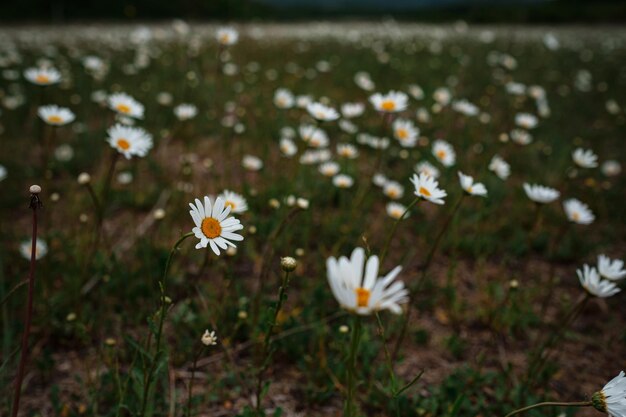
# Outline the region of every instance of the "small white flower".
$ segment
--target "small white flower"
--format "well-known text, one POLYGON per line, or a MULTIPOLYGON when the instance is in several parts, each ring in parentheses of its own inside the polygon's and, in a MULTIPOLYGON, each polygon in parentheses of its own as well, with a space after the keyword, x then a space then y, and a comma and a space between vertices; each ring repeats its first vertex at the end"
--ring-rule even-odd
POLYGON ((528 131, 521 129, 513 129, 509 134, 510 137, 512 141, 519 145, 525 146, 533 142, 533 137, 528 131))
POLYGON ((563 202, 564 210, 568 219, 573 222, 578 224, 587 225, 592 223, 595 219, 594 215, 587 205, 576 199, 569 199, 563 202))
POLYGON ((520 127, 524 129, 528 130, 532 129, 536 127, 538 123, 537 117, 529 113, 518 113, 515 117, 515 124, 520 127))
POLYGON ((610 177, 619 175, 620 174, 622 170, 621 165, 618 161, 614 160, 607 160, 602 164, 601 169, 603 175, 610 177))
POLYGON ((332 177, 339 173, 340 167, 338 163, 330 161, 323 163, 319 166, 318 170, 323 175, 328 177, 332 177))
POLYGON ((336 151, 338 156, 346 158, 351 159, 357 158, 359 153, 358 152, 357 148, 353 145, 344 143, 345 144, 338 144, 337 147, 336 151))
POLYGON ((210 247, 216 255, 220 256, 220 249, 225 250, 230 246, 237 247, 230 241, 243 241, 242 236, 233 232, 243 229, 243 226, 238 219, 229 216, 231 210, 230 206, 226 206, 224 200, 218 196, 213 204, 208 196, 204 196, 204 205, 199 199, 195 198, 195 205, 190 203, 190 214, 196 226, 191 230, 200 241, 196 246, 196 249, 210 247))
POLYGON ((376 186, 380 187, 384 187, 388 180, 385 175, 384 175, 380 173, 375 173, 373 177, 372 176, 372 181, 376 186))
POLYGON ((598 297, 604 298, 613 296, 622 290, 614 283, 610 281, 601 279, 595 267, 590 267, 586 263, 581 271, 580 268, 576 271, 581 285, 591 294, 598 297))
POLYGON ((595 393, 592 397, 592 403, 594 408, 603 413, 608 413, 609 417, 626 417, 626 376, 622 370, 618 375, 606 384, 600 392, 595 393))
POLYGON ((436 179, 440 176, 440 172, 438 168, 437 168, 429 162, 427 161, 423 161, 416 164, 415 169, 418 174, 425 174, 436 179))
POLYGON ((58 105, 47 105, 39 107, 38 112, 38 116, 46 123, 50 125, 57 126, 61 126, 70 123, 75 120, 75 115, 70 109, 57 106, 58 105))
POLYGON ((354 77, 354 80, 357 85, 358 86, 362 89, 366 91, 370 91, 374 90, 375 86, 374 82, 372 81, 370 76, 368 73, 361 71, 362 72, 357 72, 354 77))
POLYGON ((294 156, 297 153, 298 149, 294 142, 290 139, 286 138, 281 138, 279 146, 282 153, 282 154, 288 157, 294 156))
POLYGON ((525 192, 529 199, 537 203, 545 204, 550 203, 554 201, 559 198, 560 192, 552 188, 540 185, 534 184, 524 183, 523 186, 525 192))
POLYGON ((7 178, 7 168, 2 165, 0 165, 0 181, 2 181, 7 178))
POLYGON ((487 192, 486 187, 481 183, 475 183, 473 177, 466 175, 459 171, 458 174, 461 186, 465 192, 471 195, 480 196, 486 196, 487 192))
POLYGON ((144 129, 135 127, 130 127, 119 124, 117 124, 108 129, 107 133, 108 135, 107 142, 121 153, 128 159, 135 155, 143 158, 153 146, 152 136, 145 131, 144 129))
POLYGON ((507 179, 510 175, 510 165, 503 159, 498 155, 494 155, 489 164, 489 170, 495 173, 499 178, 503 180, 507 179))
POLYGON ((201 338, 201 342, 206 346, 210 346, 218 344, 217 343, 217 337, 214 331, 208 332, 210 331, 206 330, 205 331, 201 338))
POLYGON ((463 100, 458 100, 454 101, 452 105, 452 109, 466 116, 472 117, 478 115, 481 110, 474 104, 465 99, 461 99, 463 100))
POLYGON ((250 171, 258 171, 263 168, 263 161, 259 158, 255 156, 251 155, 244 155, 242 161, 242 166, 246 169, 250 171))
POLYGON ((184 103, 175 107, 173 111, 176 117, 181 121, 189 120, 195 118, 198 112, 197 107, 192 104, 184 103))
POLYGON ((433 144, 432 151, 433 155, 438 159, 440 163, 446 167, 452 166, 455 164, 456 156, 455 152, 451 144, 441 139, 437 139, 433 144))
POLYGON ((597 158, 598 159, 597 155, 593 153, 593 151, 589 149, 585 150, 581 148, 577 148, 572 154, 572 158, 576 165, 582 168, 594 168, 598 166, 597 158))
POLYGON ((59 71, 53 68, 27 68, 24 73, 25 78, 32 83, 43 86, 55 84, 61 81, 61 75, 59 71))
POLYGON ((408 97, 405 93, 396 91, 391 91, 386 94, 377 93, 369 97, 370 102, 377 111, 390 113, 399 112, 405 110, 408 106, 408 97))
POLYGON ((444 87, 439 87, 441 88, 437 88, 434 92, 433 95, 434 100, 441 106, 445 106, 449 104, 451 100, 452 96, 450 90, 444 87))
POLYGON ((343 174, 338 174, 333 177, 333 183, 336 187, 341 188, 349 188, 353 186, 354 182, 353 178, 347 175, 343 174))
POLYGON ((314 102, 309 104, 308 104, 306 108, 309 114, 314 118, 320 121, 331 121, 335 120, 339 118, 339 114, 334 108, 330 107, 318 102, 314 102))
POLYGON ((216 37, 217 41, 224 46, 228 46, 236 44, 239 38, 239 34, 234 28, 230 27, 223 27, 218 29, 217 28, 216 37))
POLYGON ((121 115, 130 117, 138 119, 142 119, 144 115, 144 106, 128 94, 122 93, 116 93, 108 96, 108 104, 110 108, 116 112, 121 115))
POLYGON ((622 268, 624 268, 624 262, 618 259, 612 260, 605 255, 602 254, 598 256, 598 269, 601 276, 610 280, 619 280, 626 277, 626 270, 622 268))
POLYGON ((411 181, 415 188, 415 195, 436 204, 443 205, 444 203, 443 199, 448 195, 444 190, 438 188, 438 182, 434 178, 422 173, 419 175, 413 174, 411 181))
POLYGON ((392 129, 393 127, 394 136, 399 142, 403 147, 413 147, 416 145, 418 137, 420 132, 418 128, 414 125, 412 121, 404 119, 397 119, 393 122, 392 129))
POLYGON ((344 103, 341 107, 341 112, 345 118, 352 118, 357 117, 362 115, 365 109, 364 103, 344 103))
POLYGON ((383 187, 383 194, 388 197, 395 200, 402 198, 404 194, 404 187, 396 181, 387 181, 383 187))
POLYGON ((232 213, 242 213, 248 210, 247 200, 241 195, 237 193, 233 192, 229 190, 224 190, 218 197, 224 199, 224 206, 230 208, 232 213))
MULTIPOLYGON (((45 241, 37 237, 36 242, 36 248, 35 259, 38 260, 44 257, 48 252, 48 247, 45 241)), ((19 250, 21 254, 25 259, 30 260, 31 256, 32 243, 31 239, 23 240, 20 245, 19 250)))
MULTIPOLYGON (((406 206, 396 202, 389 202, 386 206, 386 211, 389 216, 394 219, 400 219, 405 212, 406 210, 406 206)), ((403 218, 407 218, 409 217, 409 213, 403 216, 405 217, 403 218)))
POLYGON ((273 101, 275 106, 281 109, 288 109, 293 107, 295 103, 295 99, 293 93, 287 89, 283 88, 280 88, 275 91, 273 101))

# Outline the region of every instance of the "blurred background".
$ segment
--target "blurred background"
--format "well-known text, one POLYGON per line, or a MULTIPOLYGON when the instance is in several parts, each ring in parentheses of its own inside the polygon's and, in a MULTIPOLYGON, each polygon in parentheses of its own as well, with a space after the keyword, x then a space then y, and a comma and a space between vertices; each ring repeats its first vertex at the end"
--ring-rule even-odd
POLYGON ((378 19, 389 16, 398 20, 427 21, 437 22, 459 19, 477 23, 619 23, 626 21, 626 1, 622 0, 405 0, 176 0, 17 0, 2 0, 0 4, 0 20, 4 24, 29 22, 34 23, 56 23, 95 20, 154 20, 170 18, 182 18, 190 20, 205 20, 273 21, 302 19, 378 19))

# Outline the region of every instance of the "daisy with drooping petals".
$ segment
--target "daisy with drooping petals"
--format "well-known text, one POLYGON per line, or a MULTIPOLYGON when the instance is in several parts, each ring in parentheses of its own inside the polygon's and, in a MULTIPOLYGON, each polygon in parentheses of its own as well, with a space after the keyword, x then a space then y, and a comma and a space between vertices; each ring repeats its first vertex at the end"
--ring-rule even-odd
POLYGON ((142 119, 144 115, 144 106, 128 94, 124 93, 116 93, 109 96, 107 100, 109 107, 116 112, 121 115, 130 117, 138 119, 142 119))
POLYGON ((496 174, 499 178, 503 180, 507 179, 510 175, 510 165, 503 159, 498 155, 494 155, 489 164, 488 169, 496 174))
POLYGON ((455 152, 451 144, 441 139, 434 140, 432 151, 433 155, 437 158, 440 163, 446 167, 452 166, 455 164, 456 156, 455 152))
POLYGON ((229 190, 225 190, 217 197, 223 199, 225 207, 230 207, 232 213, 242 213, 248 210, 247 200, 241 195, 237 193, 233 192, 229 190))
POLYGON ((582 168, 594 168, 598 166, 597 158, 598 159, 596 154, 590 149, 585 150, 581 148, 577 148, 572 154, 572 158, 575 164, 582 168))
POLYGON ((48 105, 39 107, 38 112, 38 116, 46 123, 50 125, 57 126, 61 126, 70 123, 75 120, 75 116, 73 112, 69 109, 57 106, 58 105, 48 105))
POLYGON ((381 112, 392 113, 399 112, 405 110, 408 106, 408 97, 405 93, 396 91, 391 91, 386 94, 377 93, 369 97, 371 103, 376 110, 381 112))
POLYGON ((461 186, 465 192, 471 195, 480 196, 486 196, 487 192, 486 187, 481 183, 475 183, 473 177, 466 175, 459 171, 458 174, 461 186))
POLYGON ((152 136, 143 129, 142 128, 125 126, 120 124, 117 124, 109 128, 107 132, 108 136, 107 141, 112 147, 116 149, 128 159, 135 155, 143 158, 153 146, 152 136))
POLYGON ((563 207, 567 217, 571 222, 579 224, 586 225, 591 224, 595 219, 594 215, 587 205, 576 199, 569 199, 563 202, 563 207))
MULTIPOLYGON (((403 205, 399 203, 395 202, 389 202, 386 206, 386 211, 388 215, 392 218, 396 220, 401 219, 407 208, 403 205)), ((409 217, 409 213, 404 214, 404 218, 408 218, 409 217)))
POLYGON ((339 114, 334 108, 330 107, 318 102, 314 102, 307 105, 306 109, 311 116, 316 119, 323 122, 335 120, 339 118, 339 114))
POLYGON ((393 282, 402 269, 399 265, 383 277, 378 277, 379 269, 379 258, 375 255, 370 257, 365 262, 365 252, 363 248, 356 248, 349 259, 345 257, 336 258, 332 257, 327 259, 327 277, 332 293, 342 308, 360 315, 368 315, 381 310, 388 310, 395 314, 400 314, 402 311, 401 304, 408 302, 408 292, 401 281, 393 282))
POLYGON ((545 204, 550 203, 554 201, 559 198, 560 192, 552 188, 536 184, 523 183, 523 187, 525 192, 528 198, 537 203, 545 204))
POLYGON ((618 375, 606 384, 601 391, 594 393, 592 397, 592 404, 594 408, 601 412, 606 413, 611 417, 626 417, 626 377, 624 371, 621 371, 618 375))
POLYGON ((339 174, 334 176, 332 181, 335 186, 339 188, 349 188, 353 186, 354 182, 353 178, 347 175, 343 174, 339 174))
POLYGON ((399 142, 403 147, 415 147, 419 133, 419 129, 414 125, 412 121, 403 119, 397 119, 393 122, 392 129, 393 127, 394 136, 399 142))
POLYGON ((183 103, 175 107, 173 111, 178 120, 183 121, 192 119, 197 116, 198 111, 196 106, 192 104, 183 103))
POLYGON ((235 247, 237 246, 230 241, 242 241, 244 237, 233 232, 243 229, 243 226, 238 219, 229 216, 231 210, 231 206, 226 206, 224 200, 218 196, 213 204, 208 196, 204 196, 204 205, 199 199, 195 199, 195 205, 190 203, 190 214, 196 226, 191 230, 200 241, 196 246, 196 249, 210 247, 216 255, 220 256, 220 249, 225 250, 230 246, 235 247))
POLYGON ((24 77, 29 81, 34 84, 45 86, 55 84, 61 81, 61 75, 59 71, 53 68, 36 68, 35 67, 26 69, 24 73, 24 77))
POLYGON ((444 203, 443 199, 448 195, 444 190, 438 188, 438 182, 434 178, 422 173, 421 175, 413 174, 411 181, 415 188, 415 195, 431 202, 435 204, 443 205, 444 203))
POLYGON ((220 45, 227 46, 233 45, 237 43, 239 37, 239 33, 234 28, 230 27, 224 27, 217 29, 216 38, 220 45))
POLYGON ((590 267, 586 263, 581 271, 581 269, 576 270, 580 283, 584 289, 591 294, 598 297, 603 298, 609 297, 615 295, 622 290, 614 283, 610 281, 601 279, 595 267, 590 267))
POLYGON ((622 278, 626 277, 626 270, 622 268, 624 267, 624 262, 618 259, 612 260, 606 255, 602 254, 598 256, 598 260, 597 264, 600 275, 605 278, 613 281, 622 279, 622 278))

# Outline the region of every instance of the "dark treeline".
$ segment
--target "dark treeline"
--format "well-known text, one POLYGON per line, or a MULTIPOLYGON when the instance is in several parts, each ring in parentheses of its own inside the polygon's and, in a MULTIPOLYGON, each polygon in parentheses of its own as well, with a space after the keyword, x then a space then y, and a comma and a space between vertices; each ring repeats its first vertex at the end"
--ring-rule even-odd
POLYGON ((391 11, 373 7, 365 2, 360 9, 325 9, 312 6, 312 2, 303 2, 301 6, 278 7, 273 3, 266 3, 256 0, 82 0, 0 0, 0 22, 21 22, 56 23, 86 20, 142 20, 180 18, 191 20, 236 20, 240 21, 259 20, 269 20, 274 21, 308 19, 376 19, 383 17, 392 17, 398 20, 413 20, 439 22, 463 19, 471 23, 617 23, 626 21, 626 0, 560 0, 521 4, 483 0, 470 0, 465 3, 443 7, 424 7, 406 10, 395 8, 391 11))

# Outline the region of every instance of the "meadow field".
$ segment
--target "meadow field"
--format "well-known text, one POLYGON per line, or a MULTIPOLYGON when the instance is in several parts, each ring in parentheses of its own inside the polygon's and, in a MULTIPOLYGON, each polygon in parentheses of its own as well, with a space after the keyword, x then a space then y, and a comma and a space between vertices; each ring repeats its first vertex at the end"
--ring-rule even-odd
POLYGON ((543 402, 558 402, 523 412, 526 417, 626 415, 626 305, 625 301, 626 195, 626 30, 618 27, 553 27, 438 25, 380 22, 215 25, 174 22, 144 25, 5 26, 0 33, 0 415, 47 416, 303 416, 505 417, 515 410, 543 402))

